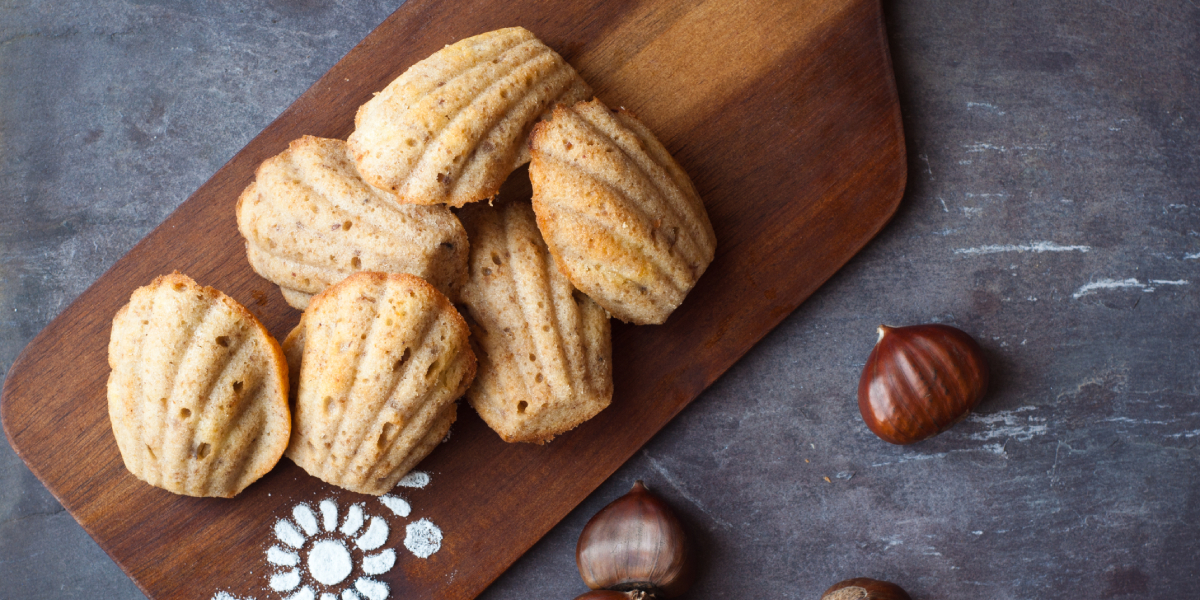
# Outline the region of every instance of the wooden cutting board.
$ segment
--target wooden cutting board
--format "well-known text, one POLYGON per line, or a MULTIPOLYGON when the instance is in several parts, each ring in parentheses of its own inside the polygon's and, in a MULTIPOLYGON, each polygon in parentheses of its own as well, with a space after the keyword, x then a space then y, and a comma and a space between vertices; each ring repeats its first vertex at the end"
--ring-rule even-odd
POLYGON ((14 364, 4 385, 0 410, 12 446, 63 505, 151 598, 211 598, 220 590, 242 599, 287 597, 267 588, 266 549, 277 542, 272 527, 298 504, 334 499, 342 512, 357 501, 391 525, 386 547, 397 549, 396 567, 374 579, 390 585, 390 598, 473 598, 867 243, 892 215, 905 189, 906 165, 902 126, 879 0, 618 0, 560 3, 525 0, 410 0, 344 58, 33 340, 14 364), (174 269, 224 291, 250 308, 281 339, 299 319, 273 286, 250 270, 236 226, 233 206, 258 164, 303 134, 346 138, 358 106, 417 60, 461 38, 512 25, 523 25, 563 55, 611 106, 625 106, 640 116, 690 174, 707 205, 718 238, 717 259, 665 326, 614 326, 614 403, 594 420, 544 446, 504 444, 466 407, 450 436, 419 468, 433 475, 430 486, 397 491, 414 506, 408 519, 391 513, 376 499, 331 488, 284 460, 274 471, 234 500, 182 498, 143 484, 125 471, 108 423, 105 394, 110 319, 136 288, 174 269), (426 560, 404 549, 405 523, 427 517, 445 533, 439 551, 426 560))

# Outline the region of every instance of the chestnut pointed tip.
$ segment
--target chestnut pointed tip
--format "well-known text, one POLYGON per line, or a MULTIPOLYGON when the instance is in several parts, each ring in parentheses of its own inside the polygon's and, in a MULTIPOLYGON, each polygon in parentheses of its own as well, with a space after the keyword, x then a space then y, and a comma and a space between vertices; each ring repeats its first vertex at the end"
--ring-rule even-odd
POLYGON ((636 480, 630 491, 633 492, 643 492, 648 491, 642 480, 636 480))
POLYGON ((885 325, 881 324, 877 329, 878 336, 877 343, 882 340, 885 335, 889 332, 895 328, 885 325))

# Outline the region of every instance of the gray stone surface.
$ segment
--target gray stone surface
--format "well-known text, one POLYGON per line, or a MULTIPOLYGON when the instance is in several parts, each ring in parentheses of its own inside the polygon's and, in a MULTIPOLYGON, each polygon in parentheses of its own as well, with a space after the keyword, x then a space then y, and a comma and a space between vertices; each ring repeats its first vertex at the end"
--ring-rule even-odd
MULTIPOLYGON (((910 153, 909 190, 894 220, 875 241, 683 413, 486 592, 484 598, 572 598, 584 590, 573 563, 574 540, 589 516, 641 478, 678 508, 703 547, 704 573, 688 598, 812 598, 843 577, 869 576, 897 581, 919 599, 1180 598, 1200 584, 1200 373, 1200 164, 1200 9, 1194 1, 1010 2, 918 0, 885 4, 910 153), (933 440, 905 448, 883 444, 863 427, 854 400, 857 378, 880 325, 931 322, 955 324, 981 340, 994 370, 994 388, 975 415, 933 440)), ((0 2, 0 368, 5 374, 21 347, 399 4, 395 2, 147 2, 100 0, 92 2, 0 2)), ((141 594, 14 456, 5 439, 0 450, 0 598, 141 598, 141 594)))

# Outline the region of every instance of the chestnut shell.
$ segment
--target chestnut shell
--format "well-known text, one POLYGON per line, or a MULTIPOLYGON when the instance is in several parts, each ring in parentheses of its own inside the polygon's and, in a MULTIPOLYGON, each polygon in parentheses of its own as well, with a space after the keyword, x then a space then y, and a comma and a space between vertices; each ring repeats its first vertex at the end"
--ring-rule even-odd
POLYGON ((625 592, 612 590, 591 590, 577 597, 573 600, 643 600, 647 597, 643 591, 635 590, 625 592))
POLYGON ((831 587, 823 593, 820 600, 912 600, 908 593, 897 585, 889 582, 865 578, 855 578, 840 582, 831 587))
POLYGON ((576 555, 577 565, 585 584, 594 590, 608 590, 640 593, 629 598, 674 598, 683 594, 691 584, 695 574, 692 564, 693 558, 681 523, 666 503, 648 491, 641 481, 637 481, 629 492, 600 510, 585 526, 578 541, 576 555))
POLYGON ((858 401, 861 414, 868 427, 883 440, 895 444, 909 444, 929 438, 945 430, 966 416, 981 399, 988 385, 989 371, 981 348, 968 334, 947 325, 929 324, 897 328, 879 326, 880 338, 867 360, 858 388, 858 401))

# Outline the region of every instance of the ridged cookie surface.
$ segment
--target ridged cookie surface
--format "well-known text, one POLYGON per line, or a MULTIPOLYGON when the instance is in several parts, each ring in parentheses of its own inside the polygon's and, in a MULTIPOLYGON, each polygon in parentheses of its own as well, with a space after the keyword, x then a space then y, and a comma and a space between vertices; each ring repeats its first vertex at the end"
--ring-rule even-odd
POLYGON ((714 258, 716 239, 705 208, 688 176, 643 123, 624 110, 612 111, 596 100, 556 108, 551 120, 540 122, 532 133, 530 175, 533 188, 533 205, 540 229, 559 266, 575 285, 620 320, 638 324, 662 324, 692 288, 714 258))
POLYGON ((312 475, 328 483, 361 493, 379 495, 386 493, 444 437, 455 417, 455 402, 471 383, 476 367, 466 323, 446 297, 419 278, 410 275, 359 272, 315 296, 304 314, 301 326, 285 342, 290 357, 300 356, 298 387, 293 413, 293 433, 286 455, 312 475))
POLYGON ((493 207, 481 203, 464 208, 460 214, 471 240, 470 275, 462 296, 470 312, 472 330, 478 349, 479 371, 466 397, 485 422, 507 442, 544 442, 583 423, 608 406, 613 394, 609 315, 598 305, 574 287, 557 268, 539 233, 530 203, 513 201, 493 207))
POLYGON ((466 276, 467 237, 460 223, 446 207, 397 204, 392 196, 366 184, 357 173, 342 141, 306 136, 291 143, 286 151, 262 163, 254 180, 238 199, 237 212, 239 230, 246 241, 247 255, 253 270, 282 288, 285 301, 302 310, 315 293, 357 271, 397 272, 421 276, 450 297, 455 297, 466 276))
POLYGON ((359 109, 348 143, 354 160, 367 183, 397 194, 402 202, 418 204, 446 203, 456 207, 493 196, 509 174, 530 159, 525 143, 533 123, 558 101, 571 103, 591 97, 591 89, 561 57, 524 28, 516 27, 490 32, 459 41, 415 64, 359 109))
POLYGON ((290 419, 287 403, 287 368, 279 346, 250 312, 220 291, 200 285, 180 273, 157 277, 150 285, 138 288, 114 318, 109 348, 110 374, 107 387, 110 420, 124 463, 132 474, 151 485, 189 496, 232 497, 273 468, 289 443, 290 419))

